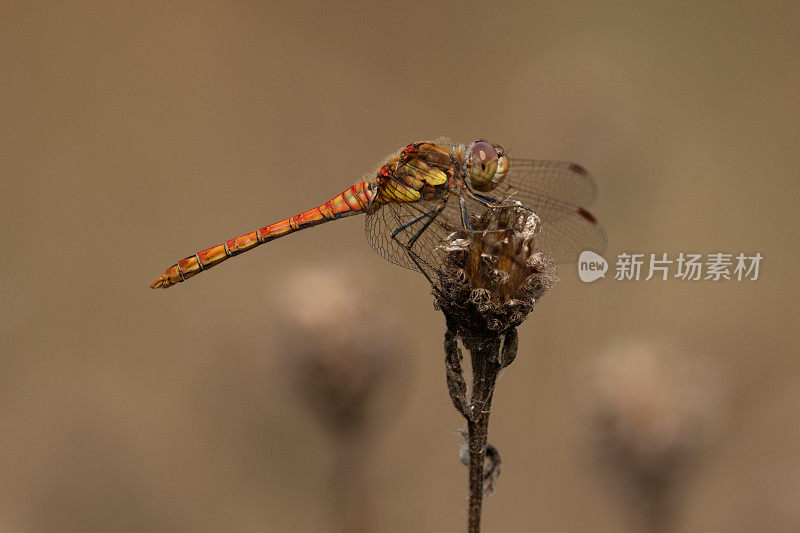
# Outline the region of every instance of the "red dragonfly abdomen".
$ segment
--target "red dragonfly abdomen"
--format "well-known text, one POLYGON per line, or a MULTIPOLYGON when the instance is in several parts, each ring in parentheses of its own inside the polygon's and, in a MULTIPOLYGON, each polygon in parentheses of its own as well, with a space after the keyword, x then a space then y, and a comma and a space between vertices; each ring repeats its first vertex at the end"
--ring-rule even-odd
POLYGON ((254 248, 266 242, 315 225, 364 212, 375 196, 374 184, 369 181, 356 184, 330 200, 310 210, 229 240, 185 258, 169 268, 156 280, 151 284, 151 288, 167 288, 212 267, 217 265, 229 258, 254 248))

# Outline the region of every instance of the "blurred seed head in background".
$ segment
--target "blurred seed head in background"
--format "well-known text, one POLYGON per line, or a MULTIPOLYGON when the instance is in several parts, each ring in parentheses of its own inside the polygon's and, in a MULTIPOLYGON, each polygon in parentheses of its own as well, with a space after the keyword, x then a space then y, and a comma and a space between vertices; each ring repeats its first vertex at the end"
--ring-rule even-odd
POLYGON ((718 375, 707 360, 672 347, 639 340, 624 340, 606 349, 595 361, 590 392, 589 420, 599 461, 609 475, 633 493, 632 504, 644 518, 650 531, 664 531, 671 526, 674 516, 673 506, 682 481, 688 477, 719 434, 723 408, 723 388, 718 375))
POLYGON ((391 317, 388 306, 380 306, 367 294, 370 284, 339 267, 307 267, 294 272, 284 287, 281 296, 283 314, 278 327, 278 334, 299 395, 329 429, 338 432, 361 431, 378 404, 377 397, 387 381, 397 376, 398 362, 403 349, 401 333, 396 318, 391 317))
POLYGON ((375 445, 370 431, 380 419, 397 414, 398 404, 397 391, 402 387, 399 361, 403 352, 402 333, 397 319, 392 317, 384 300, 369 297, 377 287, 364 276, 356 276, 340 267, 327 266, 296 269, 280 295, 282 314, 276 332, 297 393, 331 436, 330 451, 332 463, 328 497, 331 531, 365 532, 374 530, 375 496, 369 474, 369 458, 375 445))

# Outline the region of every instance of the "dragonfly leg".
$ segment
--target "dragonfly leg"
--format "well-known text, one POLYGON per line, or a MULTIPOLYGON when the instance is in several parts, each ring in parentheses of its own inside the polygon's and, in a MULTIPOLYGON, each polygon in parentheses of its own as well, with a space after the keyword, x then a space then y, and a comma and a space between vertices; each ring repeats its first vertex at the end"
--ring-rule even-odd
MULTIPOLYGON (((501 203, 492 198, 470 190, 466 191, 470 197, 482 205, 491 209, 502 208, 513 208, 522 209, 531 213, 535 213, 533 210, 526 206, 516 203, 511 204, 501 203)), ((508 229, 497 228, 499 229, 490 229, 480 230, 481 233, 503 233, 508 231, 508 229)), ((466 209, 465 204, 463 199, 461 199, 462 216, 462 220, 467 220, 466 209)), ((473 229, 467 225, 468 231, 473 229)))
POLYGON ((423 274, 432 286, 436 285, 433 280, 420 263, 421 261, 424 262, 416 253, 407 248, 406 250, 409 256, 416 266, 419 271, 423 274))
POLYGON ((434 282, 423 267, 421 263, 427 263, 412 250, 413 246, 425 230, 433 223, 435 219, 444 209, 446 204, 442 203, 441 205, 426 212, 414 219, 396 228, 391 234, 391 238, 403 248, 417 267, 417 268, 428 280, 432 285, 434 282), (408 228, 414 224, 422 220, 427 217, 428 219, 416 233, 409 239, 408 243, 401 242, 397 237, 400 232, 408 228))
POLYGON ((533 213, 533 210, 528 207, 521 204, 514 203, 510 204, 505 203, 501 203, 492 198, 470 190, 465 191, 471 198, 487 207, 494 208, 510 208, 515 207, 524 209, 533 213))
MULTIPOLYGON (((482 205, 491 209, 500 208, 520 208, 533 213, 531 209, 519 204, 507 204, 499 203, 494 199, 469 191, 469 196, 482 205)), ((470 224, 467 212, 466 204, 463 198, 460 198, 460 203, 462 222, 465 228, 469 231, 476 231, 483 234, 492 233, 503 233, 509 230, 502 228, 494 229, 473 230, 470 224)))
POLYGON ((472 232, 472 227, 469 221, 469 216, 468 216, 466 203, 463 197, 459 197, 460 215, 461 213, 462 224, 465 229, 472 232))

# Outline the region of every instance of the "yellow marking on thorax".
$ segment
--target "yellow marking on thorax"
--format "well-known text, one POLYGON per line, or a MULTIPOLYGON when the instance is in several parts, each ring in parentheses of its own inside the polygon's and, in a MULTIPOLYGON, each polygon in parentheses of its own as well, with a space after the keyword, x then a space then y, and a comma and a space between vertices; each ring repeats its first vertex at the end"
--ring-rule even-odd
POLYGON ((448 178, 447 173, 437 168, 432 168, 427 171, 421 178, 428 184, 432 186, 436 186, 441 185, 447 182, 448 178))
POLYGON ((402 185, 397 180, 387 180, 381 190, 382 196, 385 200, 399 202, 411 202, 421 199, 421 192, 410 187, 402 185))

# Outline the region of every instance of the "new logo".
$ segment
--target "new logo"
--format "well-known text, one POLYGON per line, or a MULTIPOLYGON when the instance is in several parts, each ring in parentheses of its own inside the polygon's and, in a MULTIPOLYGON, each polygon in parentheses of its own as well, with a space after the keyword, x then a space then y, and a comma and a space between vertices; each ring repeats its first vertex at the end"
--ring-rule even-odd
POLYGON ((604 278, 608 268, 608 263, 602 256, 592 251, 582 251, 579 257, 578 266, 578 272, 580 279, 584 282, 592 282, 600 278, 604 278))

